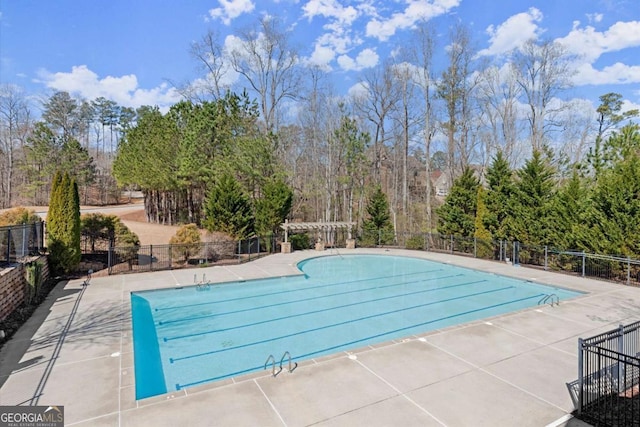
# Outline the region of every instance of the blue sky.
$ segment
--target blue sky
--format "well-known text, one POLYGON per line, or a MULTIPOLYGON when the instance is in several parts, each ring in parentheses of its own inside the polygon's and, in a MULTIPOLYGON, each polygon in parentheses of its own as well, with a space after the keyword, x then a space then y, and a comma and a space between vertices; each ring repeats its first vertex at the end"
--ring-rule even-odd
POLYGON ((18 84, 31 94, 49 94, 61 89, 88 99, 105 96, 124 106, 154 105, 167 106, 179 100, 171 83, 181 83, 198 78, 195 61, 189 55, 190 44, 199 39, 210 29, 214 29, 229 43, 238 31, 255 24, 261 15, 278 16, 292 31, 293 40, 306 60, 313 61, 329 69, 338 92, 346 93, 362 76, 362 72, 381 63, 405 40, 418 20, 427 20, 438 33, 437 50, 444 53, 448 29, 456 20, 468 25, 479 54, 498 64, 506 52, 517 47, 529 38, 559 40, 572 53, 577 55, 572 89, 564 94, 568 98, 584 98, 597 105, 599 95, 612 91, 623 94, 626 108, 640 108, 640 2, 636 0, 392 0, 190 0, 182 2, 167 0, 111 0, 107 1, 69 0, 0 0, 0 83, 18 84))

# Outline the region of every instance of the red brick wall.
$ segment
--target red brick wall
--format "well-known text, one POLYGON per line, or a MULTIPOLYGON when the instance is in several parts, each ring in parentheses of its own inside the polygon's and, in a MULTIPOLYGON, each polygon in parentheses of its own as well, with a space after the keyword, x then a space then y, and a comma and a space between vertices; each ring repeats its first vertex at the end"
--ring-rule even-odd
MULTIPOLYGON (((25 300, 25 292, 27 283, 25 277, 25 266, 22 262, 11 267, 0 270, 0 321, 5 318, 25 300)), ((43 268, 43 280, 47 279, 49 275, 48 265, 46 257, 34 257, 31 261, 39 260, 44 263, 43 268)))

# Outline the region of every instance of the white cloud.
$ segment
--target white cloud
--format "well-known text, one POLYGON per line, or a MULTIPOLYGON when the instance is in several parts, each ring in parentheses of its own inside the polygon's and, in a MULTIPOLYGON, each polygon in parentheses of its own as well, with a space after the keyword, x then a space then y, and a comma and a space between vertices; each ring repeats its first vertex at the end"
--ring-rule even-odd
POLYGON ((180 100, 180 95, 176 90, 164 83, 153 89, 143 89, 138 87, 137 77, 132 74, 119 77, 108 76, 102 79, 85 65, 73 66, 71 72, 60 72, 52 73, 45 70, 39 71, 39 82, 43 83, 49 88, 59 91, 65 91, 71 94, 80 96, 87 99, 94 99, 100 97, 104 97, 112 100, 123 106, 136 108, 142 105, 163 106, 174 104, 180 100))
POLYGON ((330 69, 330 62, 334 60, 338 55, 344 56, 352 48, 361 44, 362 40, 358 35, 354 33, 351 27, 354 22, 362 13, 358 4, 358 10, 352 6, 342 6, 338 0, 310 0, 302 7, 303 15, 310 21, 317 17, 323 18, 327 21, 322 27, 326 32, 319 36, 315 42, 314 50, 310 57, 305 58, 305 62, 320 66, 326 69, 330 69))
POLYGON ((636 110, 640 111, 640 104, 638 103, 634 103, 630 101, 625 99, 622 104, 621 112, 623 113, 632 110, 636 110))
POLYGON ((316 44, 315 48, 310 57, 306 59, 306 62, 314 65, 319 66, 328 71, 330 70, 329 63, 335 59, 336 55, 335 51, 329 47, 316 44))
POLYGON ((340 67, 347 71, 359 71, 363 69, 373 67, 378 63, 379 57, 375 50, 367 48, 363 50, 359 53, 355 59, 352 58, 347 55, 342 55, 337 58, 338 63, 340 67))
POLYGON ((640 21, 631 21, 627 22, 617 22, 604 32, 598 32, 592 26, 580 27, 579 23, 575 23, 571 32, 567 36, 555 40, 565 46, 569 52, 581 56, 584 61, 591 63, 597 59, 604 53, 618 51, 627 48, 640 46, 640 21))
POLYGON ((576 85, 585 85, 590 84, 594 85, 613 84, 621 84, 640 83, 640 65, 628 65, 618 62, 614 64, 604 67, 600 70, 596 69, 590 64, 584 63, 577 67, 577 73, 573 80, 576 85))
POLYGON ((601 22, 603 18, 603 14, 601 13, 596 13, 590 14, 592 13, 587 13, 586 15, 589 21, 589 22, 593 22, 597 23, 601 22))
POLYGON ((374 37, 381 41, 386 41, 398 31, 413 27, 415 23, 421 20, 428 20, 446 13, 453 8, 460 4, 460 0, 407 0, 407 6, 404 11, 395 13, 388 19, 383 19, 375 18, 368 22, 366 26, 366 36, 374 37))
POLYGON ((574 84, 579 85, 627 84, 640 82, 640 65, 629 65, 621 62, 617 62, 597 69, 594 65, 602 55, 627 49, 640 47, 640 21, 619 22, 612 25, 605 31, 596 31, 593 26, 580 27, 580 22, 575 22, 572 31, 564 37, 555 40, 563 45, 569 53, 577 56, 574 65, 576 73, 573 79, 574 84))
POLYGON ((252 12, 255 8, 255 4, 250 0, 218 0, 220 7, 209 10, 209 16, 214 19, 220 19, 226 25, 230 25, 232 20, 243 14, 252 12))
POLYGON ((343 24, 351 24, 358 16, 358 11, 352 6, 345 7, 335 0, 311 0, 303 6, 303 16, 308 18, 309 22, 316 16, 322 16, 326 18, 332 18, 343 24))
POLYGON ((529 11, 514 15, 510 17, 497 27, 489 26, 486 31, 490 37, 490 46, 486 49, 480 50, 479 55, 498 55, 506 53, 520 46, 530 39, 536 39, 542 31, 538 25, 542 21, 543 15, 541 11, 533 7, 528 10, 529 11))
POLYGON ((348 96, 358 99, 359 98, 366 97, 368 94, 369 88, 368 83, 364 82, 358 82, 349 88, 347 92, 348 96))

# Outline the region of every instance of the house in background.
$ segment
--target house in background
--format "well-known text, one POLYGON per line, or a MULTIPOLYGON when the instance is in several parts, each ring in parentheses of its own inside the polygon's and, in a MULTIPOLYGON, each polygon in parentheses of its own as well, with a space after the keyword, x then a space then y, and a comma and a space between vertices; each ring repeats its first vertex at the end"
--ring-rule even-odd
POLYGON ((448 178, 448 174, 443 173, 443 171, 438 170, 431 173, 431 178, 432 186, 434 189, 435 195, 439 197, 444 197, 448 195, 450 187, 449 179, 448 178))

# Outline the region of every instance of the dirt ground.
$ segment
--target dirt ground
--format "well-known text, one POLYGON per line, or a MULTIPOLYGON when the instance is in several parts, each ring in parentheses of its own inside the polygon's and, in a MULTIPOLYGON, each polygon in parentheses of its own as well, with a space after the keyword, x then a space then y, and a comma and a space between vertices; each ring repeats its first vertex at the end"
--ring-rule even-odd
POLYGON ((179 227, 166 225, 148 223, 142 205, 139 209, 120 214, 119 216, 124 224, 133 232, 137 234, 140 240, 141 245, 168 244, 171 237, 175 234, 179 227))
MULTIPOLYGON (((101 213, 115 215, 121 218, 122 222, 133 232, 137 234, 140 240, 141 245, 168 244, 171 237, 175 234, 179 227, 157 224, 152 224, 147 222, 144 212, 144 207, 141 202, 128 204, 103 206, 81 206, 81 213, 101 213)), ((39 215, 46 220, 46 215, 48 210, 48 206, 26 206, 26 208, 34 210, 39 215)))

